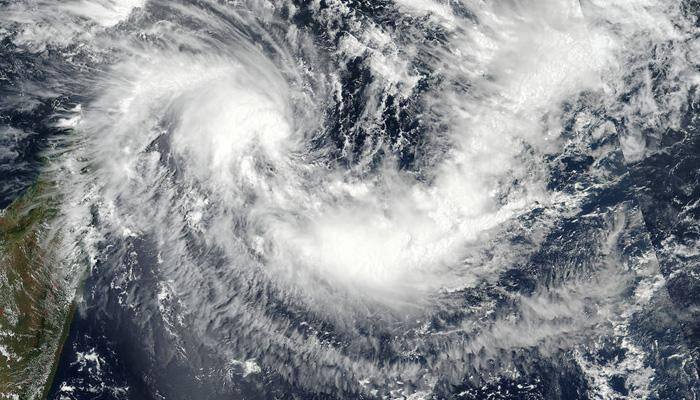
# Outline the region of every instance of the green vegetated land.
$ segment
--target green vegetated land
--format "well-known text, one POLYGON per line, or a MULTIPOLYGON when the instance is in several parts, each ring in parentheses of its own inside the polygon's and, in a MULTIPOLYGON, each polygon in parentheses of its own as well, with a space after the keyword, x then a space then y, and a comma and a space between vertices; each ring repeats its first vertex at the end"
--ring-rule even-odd
POLYGON ((56 214, 55 199, 50 194, 50 183, 38 182, 22 196, 14 201, 0 216, 0 399, 36 399, 46 395, 46 388, 60 350, 71 306, 56 270, 58 264, 51 258, 51 250, 57 244, 47 236, 48 225, 56 214))

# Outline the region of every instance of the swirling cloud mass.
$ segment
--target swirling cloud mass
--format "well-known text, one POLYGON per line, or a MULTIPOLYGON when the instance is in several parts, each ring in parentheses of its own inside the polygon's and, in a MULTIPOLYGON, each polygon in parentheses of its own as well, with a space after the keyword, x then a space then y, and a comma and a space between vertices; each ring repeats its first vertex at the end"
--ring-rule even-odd
MULTIPOLYGON (((50 392, 50 398, 368 398, 591 398, 691 398, 698 395, 697 271, 695 150, 699 46, 696 2, 659 0, 397 0, 393 1, 197 0, 25 0, 0 4, 0 33, 8 62, 2 62, 3 112, 45 114, 46 139, 40 173, 60 200, 55 217, 46 227, 60 281, 75 297, 77 308, 50 392), (677 181, 681 200, 664 186, 677 181)), ((7 135, 30 135, 30 130, 8 120, 7 135)), ((22 187, 6 186, 3 193, 15 193, 22 187)))

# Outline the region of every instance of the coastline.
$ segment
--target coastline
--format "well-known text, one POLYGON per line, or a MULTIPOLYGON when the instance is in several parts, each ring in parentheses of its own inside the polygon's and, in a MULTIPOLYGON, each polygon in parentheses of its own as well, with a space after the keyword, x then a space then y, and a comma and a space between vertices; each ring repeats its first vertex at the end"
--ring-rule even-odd
POLYGON ((46 397, 56 370, 57 363, 75 311, 74 291, 58 278, 59 260, 54 259, 52 248, 56 242, 46 235, 55 217, 57 200, 51 194, 51 183, 39 180, 3 210, 0 219, 0 258, 2 265, 0 272, 0 344, 2 351, 0 356, 0 393, 0 398, 34 399, 46 397))

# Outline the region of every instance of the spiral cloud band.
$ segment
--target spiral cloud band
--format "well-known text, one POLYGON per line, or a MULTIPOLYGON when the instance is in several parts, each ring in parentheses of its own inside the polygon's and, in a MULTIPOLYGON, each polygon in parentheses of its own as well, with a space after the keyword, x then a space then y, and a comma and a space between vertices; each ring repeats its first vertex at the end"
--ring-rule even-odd
POLYGON ((46 123, 53 132, 41 169, 61 203, 47 228, 62 284, 74 295, 77 308, 49 395, 53 398, 226 398, 689 398, 698 394, 697 345, 686 339, 684 319, 692 320, 692 304, 680 309, 671 284, 687 266, 669 260, 694 258, 698 246, 657 234, 650 216, 658 206, 641 195, 654 184, 643 168, 664 150, 673 132, 691 131, 698 79, 697 4, 691 1, 633 0, 380 1, 186 0, 24 0, 0 5, 0 35, 14 55, 32 58, 37 73, 6 75, 19 90, 1 101, 2 110, 29 110, 50 99, 54 104, 46 123))

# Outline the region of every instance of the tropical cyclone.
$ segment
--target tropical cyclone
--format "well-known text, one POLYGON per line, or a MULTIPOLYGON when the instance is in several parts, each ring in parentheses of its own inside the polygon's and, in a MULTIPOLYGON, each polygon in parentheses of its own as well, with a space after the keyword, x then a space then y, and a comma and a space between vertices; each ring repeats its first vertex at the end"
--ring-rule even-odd
POLYGON ((212 398, 227 397, 430 398, 499 396, 503 398, 662 398, 690 396, 698 390, 695 346, 678 320, 658 320, 680 304, 666 289, 667 272, 658 256, 659 242, 635 188, 658 185, 634 173, 678 131, 691 135, 697 82, 696 11, 692 2, 589 0, 480 2, 398 1, 153 1, 21 1, 5 4, 0 23, 8 57, 27 57, 36 74, 8 71, 2 112, 41 108, 36 104, 51 103, 42 123, 52 141, 41 150, 48 158, 39 168, 59 203, 44 234, 57 238, 51 249, 63 260, 54 271, 72 291, 87 276, 49 397, 81 398, 99 393, 110 398, 212 398), (673 355, 679 364, 660 361, 660 354, 673 355))

